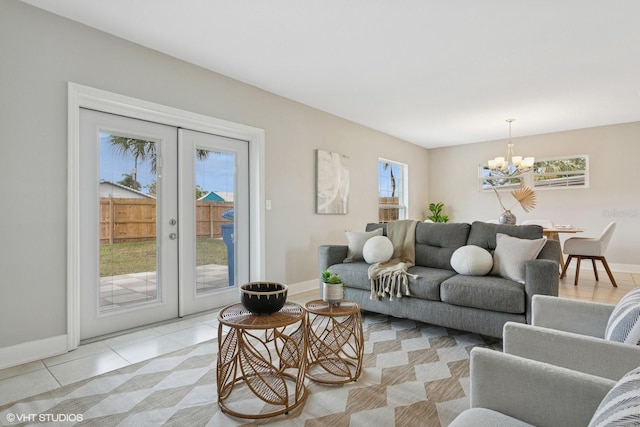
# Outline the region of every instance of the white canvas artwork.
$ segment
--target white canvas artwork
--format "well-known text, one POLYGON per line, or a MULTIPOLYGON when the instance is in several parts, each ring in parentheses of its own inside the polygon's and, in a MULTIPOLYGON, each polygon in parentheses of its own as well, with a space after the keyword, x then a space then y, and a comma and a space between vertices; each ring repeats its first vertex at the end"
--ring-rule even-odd
POLYGON ((317 205, 316 212, 319 214, 347 214, 350 183, 350 177, 348 167, 348 157, 338 153, 321 150, 317 150, 317 205))

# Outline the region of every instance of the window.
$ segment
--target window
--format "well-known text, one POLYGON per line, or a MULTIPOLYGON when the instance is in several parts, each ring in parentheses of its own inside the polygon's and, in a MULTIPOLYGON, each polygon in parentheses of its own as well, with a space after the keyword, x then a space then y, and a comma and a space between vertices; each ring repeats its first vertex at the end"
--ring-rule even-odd
POLYGON ((589 160, 587 155, 576 155, 562 157, 543 159, 538 160, 534 164, 533 173, 534 181, 533 185, 535 189, 550 188, 585 188, 589 186, 588 172, 589 160))
POLYGON ((536 190, 547 189, 586 188, 589 186, 589 159, 587 155, 572 155, 567 156, 539 159, 535 162, 531 171, 523 174, 508 178, 491 176, 488 167, 485 165, 479 167, 479 176, 480 190, 491 190, 492 185, 500 189, 511 189, 519 187, 522 185, 535 188, 536 190))
POLYGON ((407 179, 407 165, 384 159, 379 159, 378 168, 378 175, 379 203, 378 214, 380 223, 385 223, 396 220, 407 218, 407 190, 408 186, 407 179))
POLYGON ((512 189, 520 187, 522 181, 525 181, 525 174, 513 176, 514 177, 502 177, 491 175, 488 166, 484 165, 479 167, 479 174, 480 190, 491 190, 492 186, 501 189, 512 189))

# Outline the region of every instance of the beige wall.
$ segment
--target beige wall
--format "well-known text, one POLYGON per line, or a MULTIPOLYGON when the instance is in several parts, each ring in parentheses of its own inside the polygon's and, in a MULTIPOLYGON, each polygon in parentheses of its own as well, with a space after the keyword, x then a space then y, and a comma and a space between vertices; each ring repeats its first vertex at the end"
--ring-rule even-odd
MULTIPOLYGON (((496 218, 500 212, 494 194, 477 192, 477 164, 504 151, 505 141, 488 142, 443 149, 427 150, 114 37, 58 17, 13 0, 0 1, 0 193, 3 202, 0 211, 0 348, 66 334, 67 81, 73 82, 206 115, 266 129, 266 198, 272 201, 272 210, 266 212, 266 278, 291 284, 317 277, 316 248, 323 243, 344 243, 344 229, 361 229, 377 216, 377 158, 382 157, 410 165, 410 218, 423 218, 428 202, 443 201, 453 221, 496 218), (314 197, 315 149, 322 148, 351 156, 351 205, 349 215, 316 215, 314 197)), ((515 139, 517 153, 540 157, 570 154, 590 154, 592 183, 590 189, 538 192, 538 208, 528 216, 515 208, 518 218, 552 218, 555 222, 579 224, 589 233, 598 233, 615 214, 619 227, 613 239, 609 257, 614 263, 639 265, 640 218, 623 212, 638 212, 638 170, 640 123, 629 124, 515 139)))
POLYGON ((0 155, 0 191, 3 207, 0 211, 0 348, 66 334, 67 82, 72 82, 264 129, 266 134, 266 198, 272 201, 272 210, 266 212, 266 279, 292 284, 317 278, 317 246, 323 243, 343 243, 345 229, 363 229, 365 223, 377 219, 377 160, 379 156, 409 164, 411 181, 416 183, 411 194, 410 216, 418 217, 426 208, 427 150, 167 56, 45 12, 13 0, 0 2, 0 155), (315 215, 315 150, 319 148, 339 152, 351 157, 351 206, 349 215, 315 215))
MULTIPOLYGON (((640 272, 640 168, 634 164, 640 157, 640 122, 524 137, 513 139, 516 154, 543 157, 588 154, 590 164, 590 187, 585 189, 545 190, 537 191, 537 208, 526 214, 518 205, 513 211, 519 222, 526 219, 550 219, 559 224, 573 224, 581 227, 586 231, 582 235, 598 235, 610 221, 617 220, 617 228, 607 253, 608 261, 640 272)), ((477 178, 478 164, 505 153, 507 140, 501 140, 430 150, 429 155, 429 201, 444 201, 446 213, 456 222, 469 222, 475 220, 496 219, 502 213, 494 192, 479 192, 477 178), (453 179, 439 179, 449 176, 453 179)))

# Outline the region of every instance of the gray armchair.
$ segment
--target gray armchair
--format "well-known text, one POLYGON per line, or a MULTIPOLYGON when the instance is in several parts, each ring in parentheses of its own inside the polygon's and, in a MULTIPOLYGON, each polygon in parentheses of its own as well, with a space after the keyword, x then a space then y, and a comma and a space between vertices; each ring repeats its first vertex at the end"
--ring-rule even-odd
POLYGON ((602 400, 616 383, 615 381, 484 348, 475 348, 471 351, 470 370, 470 408, 459 415, 449 426, 453 427, 480 426, 521 427, 534 425, 538 427, 552 426, 581 427, 588 425, 602 400))
POLYGON ((604 338, 608 320, 615 306, 614 305, 535 295, 532 301, 532 325, 508 323, 504 326, 503 339, 504 351, 506 353, 614 380, 620 379, 624 374, 640 365, 640 346, 607 340, 604 338))

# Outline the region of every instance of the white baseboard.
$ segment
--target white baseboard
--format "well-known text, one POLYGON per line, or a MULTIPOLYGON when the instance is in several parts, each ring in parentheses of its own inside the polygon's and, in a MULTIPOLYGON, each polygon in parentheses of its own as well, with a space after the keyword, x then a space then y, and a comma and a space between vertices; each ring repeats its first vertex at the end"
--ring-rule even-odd
MULTIPOLYGON (((613 273, 614 272, 640 274, 640 265, 632 264, 625 264, 609 263, 609 266, 613 273)), ((597 262, 596 265, 600 264, 602 264, 597 262)), ((604 269, 602 266, 602 270, 604 271, 604 269)))
POLYGON ((291 295, 301 294, 302 293, 315 290, 319 290, 319 278, 288 285, 288 294, 291 295))
MULTIPOLYGON (((614 273, 619 273, 640 274, 640 265, 632 264, 627 264, 609 263, 610 270, 614 273)), ((581 263, 581 272, 586 271, 593 271, 592 263, 587 260, 583 260, 581 263)), ((600 261, 596 261, 596 267, 598 271, 605 272, 604 266, 600 261)), ((567 269, 575 271, 577 263, 572 260, 571 264, 567 269)))
POLYGON ((60 335, 39 340, 19 344, 3 348, 0 348, 0 369, 2 369, 47 358, 67 352, 67 335, 60 335))

